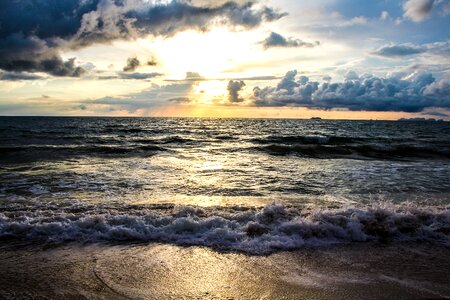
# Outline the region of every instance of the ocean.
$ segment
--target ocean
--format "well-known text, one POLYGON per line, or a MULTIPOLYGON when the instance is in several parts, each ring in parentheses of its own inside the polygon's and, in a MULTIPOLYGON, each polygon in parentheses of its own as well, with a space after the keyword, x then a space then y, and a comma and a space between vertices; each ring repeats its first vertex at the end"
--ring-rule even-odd
POLYGON ((329 120, 254 119, 20 117, 0 117, 0 239, 27 241, 34 243, 157 242, 178 245, 196 245, 222 251, 235 251, 251 254, 270 254, 278 251, 337 244, 422 241, 450 246, 450 122, 343 121, 329 120))

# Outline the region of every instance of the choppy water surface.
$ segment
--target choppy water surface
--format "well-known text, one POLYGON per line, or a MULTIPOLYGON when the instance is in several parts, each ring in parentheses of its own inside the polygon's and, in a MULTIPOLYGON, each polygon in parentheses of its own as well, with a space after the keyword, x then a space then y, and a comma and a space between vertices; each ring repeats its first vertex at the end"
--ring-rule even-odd
POLYGON ((261 253, 316 244, 373 240, 425 240, 448 243, 450 232, 450 122, 412 122, 289 120, 114 118, 8 118, 0 118, 0 237, 40 240, 121 240, 164 241, 185 244, 197 244, 215 247, 261 253))

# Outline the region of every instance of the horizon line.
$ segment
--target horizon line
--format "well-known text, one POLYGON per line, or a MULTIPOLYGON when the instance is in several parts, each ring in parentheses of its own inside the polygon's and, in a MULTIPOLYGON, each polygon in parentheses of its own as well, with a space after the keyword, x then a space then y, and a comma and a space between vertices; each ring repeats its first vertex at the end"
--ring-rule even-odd
POLYGON ((419 117, 413 118, 385 119, 338 119, 318 117, 305 118, 287 117, 220 117, 186 116, 119 116, 97 115, 93 116, 75 115, 0 115, 0 118, 120 118, 124 119, 126 118, 130 119, 137 118, 170 119, 232 119, 265 120, 269 119, 276 120, 294 120, 331 121, 389 121, 393 122, 402 121, 415 121, 419 122, 423 121, 450 122, 450 120, 435 118, 423 118, 419 117))

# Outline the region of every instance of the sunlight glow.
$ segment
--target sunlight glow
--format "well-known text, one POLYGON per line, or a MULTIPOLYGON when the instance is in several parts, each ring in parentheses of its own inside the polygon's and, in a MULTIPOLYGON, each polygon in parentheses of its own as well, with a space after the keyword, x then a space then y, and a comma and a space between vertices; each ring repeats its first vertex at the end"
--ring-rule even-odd
POLYGON ((253 44, 258 40, 258 34, 252 31, 246 32, 232 32, 225 28, 217 28, 207 32, 202 33, 194 31, 190 31, 182 32, 171 38, 167 39, 157 39, 155 42, 149 39, 140 41, 140 45, 146 45, 148 48, 157 50, 157 55, 166 72, 177 78, 183 78, 186 72, 190 71, 199 73, 203 76, 209 78, 216 78, 220 76, 222 72, 228 69, 237 62, 243 61, 252 56, 252 47, 257 47, 253 44))
POLYGON ((212 80, 214 81, 202 81, 194 86, 194 96, 196 100, 199 104, 212 104, 216 101, 222 100, 226 96, 227 92, 226 87, 226 81, 212 80))

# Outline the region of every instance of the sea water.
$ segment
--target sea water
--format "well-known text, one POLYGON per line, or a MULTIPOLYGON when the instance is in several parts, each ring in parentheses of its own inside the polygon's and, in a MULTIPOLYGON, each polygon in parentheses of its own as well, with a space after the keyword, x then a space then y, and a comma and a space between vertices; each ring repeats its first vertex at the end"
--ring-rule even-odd
POLYGON ((159 242, 183 245, 201 245, 223 250, 236 250, 248 253, 263 254, 281 250, 341 243, 422 241, 450 245, 450 122, 343 121, 331 120, 151 118, 67 118, 45 117, 0 117, 0 238, 43 243, 115 241, 128 242, 159 242))

